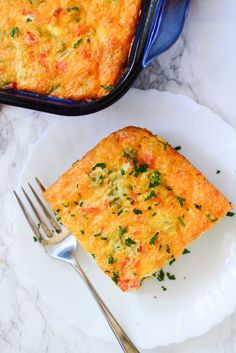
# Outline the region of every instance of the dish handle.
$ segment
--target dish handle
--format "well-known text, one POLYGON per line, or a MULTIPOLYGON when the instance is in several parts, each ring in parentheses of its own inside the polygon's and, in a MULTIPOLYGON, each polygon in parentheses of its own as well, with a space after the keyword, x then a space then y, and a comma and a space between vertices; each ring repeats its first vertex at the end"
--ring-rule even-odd
POLYGON ((154 11, 153 19, 151 29, 150 28, 142 63, 144 68, 148 66, 152 61, 156 57, 171 47, 176 41, 179 37, 182 31, 189 6, 190 0, 164 0, 162 1, 157 1, 154 11))

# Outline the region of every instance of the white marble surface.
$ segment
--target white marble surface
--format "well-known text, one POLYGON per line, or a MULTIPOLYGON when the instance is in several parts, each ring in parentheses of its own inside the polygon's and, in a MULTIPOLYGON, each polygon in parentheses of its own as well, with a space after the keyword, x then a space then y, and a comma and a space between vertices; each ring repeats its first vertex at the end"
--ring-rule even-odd
MULTIPOLYGON (((16 250, 14 246, 14 233, 11 210, 16 206, 12 196, 12 191, 17 182, 17 178, 25 159, 27 158, 29 146, 39 138, 50 124, 59 123, 62 118, 2 105, 0 113, 0 186, 1 207, 0 218, 0 353, 37 353, 41 352, 56 353, 117 353, 121 351, 118 346, 91 339, 61 320, 59 316, 43 302, 35 287, 29 279, 24 264, 17 263, 14 257, 16 250)), ((135 85, 143 89, 152 88, 188 95, 198 102, 207 106, 236 128, 236 67, 234 55, 236 54, 236 5, 235 0, 192 0, 190 11, 184 31, 181 37, 174 47, 164 54, 141 74, 135 85)), ((236 353, 236 313, 203 336, 179 344, 155 349, 150 353, 236 353)))

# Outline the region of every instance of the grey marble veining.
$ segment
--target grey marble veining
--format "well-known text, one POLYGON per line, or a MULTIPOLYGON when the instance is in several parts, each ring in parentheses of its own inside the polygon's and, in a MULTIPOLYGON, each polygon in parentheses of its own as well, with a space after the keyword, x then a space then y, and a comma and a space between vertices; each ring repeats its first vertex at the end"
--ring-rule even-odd
MULTIPOLYGON (((61 320, 57 313, 45 304, 27 273, 27 268, 15 261, 14 256, 17 250, 14 246, 16 235, 14 231, 11 211, 16 205, 13 199, 12 192, 17 183, 17 178, 28 155, 29 147, 38 140, 50 125, 55 123, 64 118, 13 107, 1 106, 0 115, 0 196, 1 200, 0 227, 0 353, 76 353, 120 353, 118 345, 109 344, 87 337, 76 328, 61 320)), ((176 44, 166 53, 156 60, 145 70, 141 74, 134 84, 141 89, 152 88, 190 96, 197 102, 207 106, 236 128, 236 66, 235 62, 236 46, 236 5, 235 0, 192 0, 191 8, 183 34, 176 44)), ((201 337, 191 339, 186 342, 149 351, 153 353, 236 353, 236 313, 201 337)))

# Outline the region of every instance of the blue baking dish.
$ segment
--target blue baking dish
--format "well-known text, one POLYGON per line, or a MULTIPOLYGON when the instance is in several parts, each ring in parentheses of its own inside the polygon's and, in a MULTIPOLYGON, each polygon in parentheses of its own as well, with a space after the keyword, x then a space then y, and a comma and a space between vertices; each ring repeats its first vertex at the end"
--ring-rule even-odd
POLYGON ((135 37, 130 54, 128 66, 123 75, 113 90, 107 95, 99 99, 95 100, 80 102, 36 94, 29 92, 25 92, 12 89, 4 90, 0 90, 0 102, 11 105, 62 115, 75 116, 90 114, 108 107, 120 98, 126 93, 133 83, 140 71, 149 65, 153 59, 168 49, 178 38, 181 33, 189 6, 190 0, 143 0, 141 15, 135 37))

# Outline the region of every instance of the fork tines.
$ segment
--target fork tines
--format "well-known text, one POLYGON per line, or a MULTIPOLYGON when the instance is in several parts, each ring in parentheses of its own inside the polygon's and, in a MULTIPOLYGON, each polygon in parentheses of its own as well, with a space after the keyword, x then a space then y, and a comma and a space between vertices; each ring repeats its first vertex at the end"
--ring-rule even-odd
MULTIPOLYGON (((56 231, 58 234, 62 229, 45 206, 37 193, 30 183, 28 183, 30 189, 33 195, 37 199, 37 207, 23 187, 21 188, 38 222, 38 227, 35 223, 32 217, 22 201, 16 191, 13 191, 19 204, 22 210, 25 217, 34 233, 35 236, 40 243, 45 237, 43 231, 49 239, 53 236, 53 232, 56 231), (40 209, 48 220, 53 228, 51 231, 41 215, 40 209), (39 209, 38 204, 40 207, 39 209), (43 232, 41 230, 41 228, 43 232)), ((38 178, 35 178, 37 183, 42 191, 46 190, 42 183, 40 182, 38 178)))

